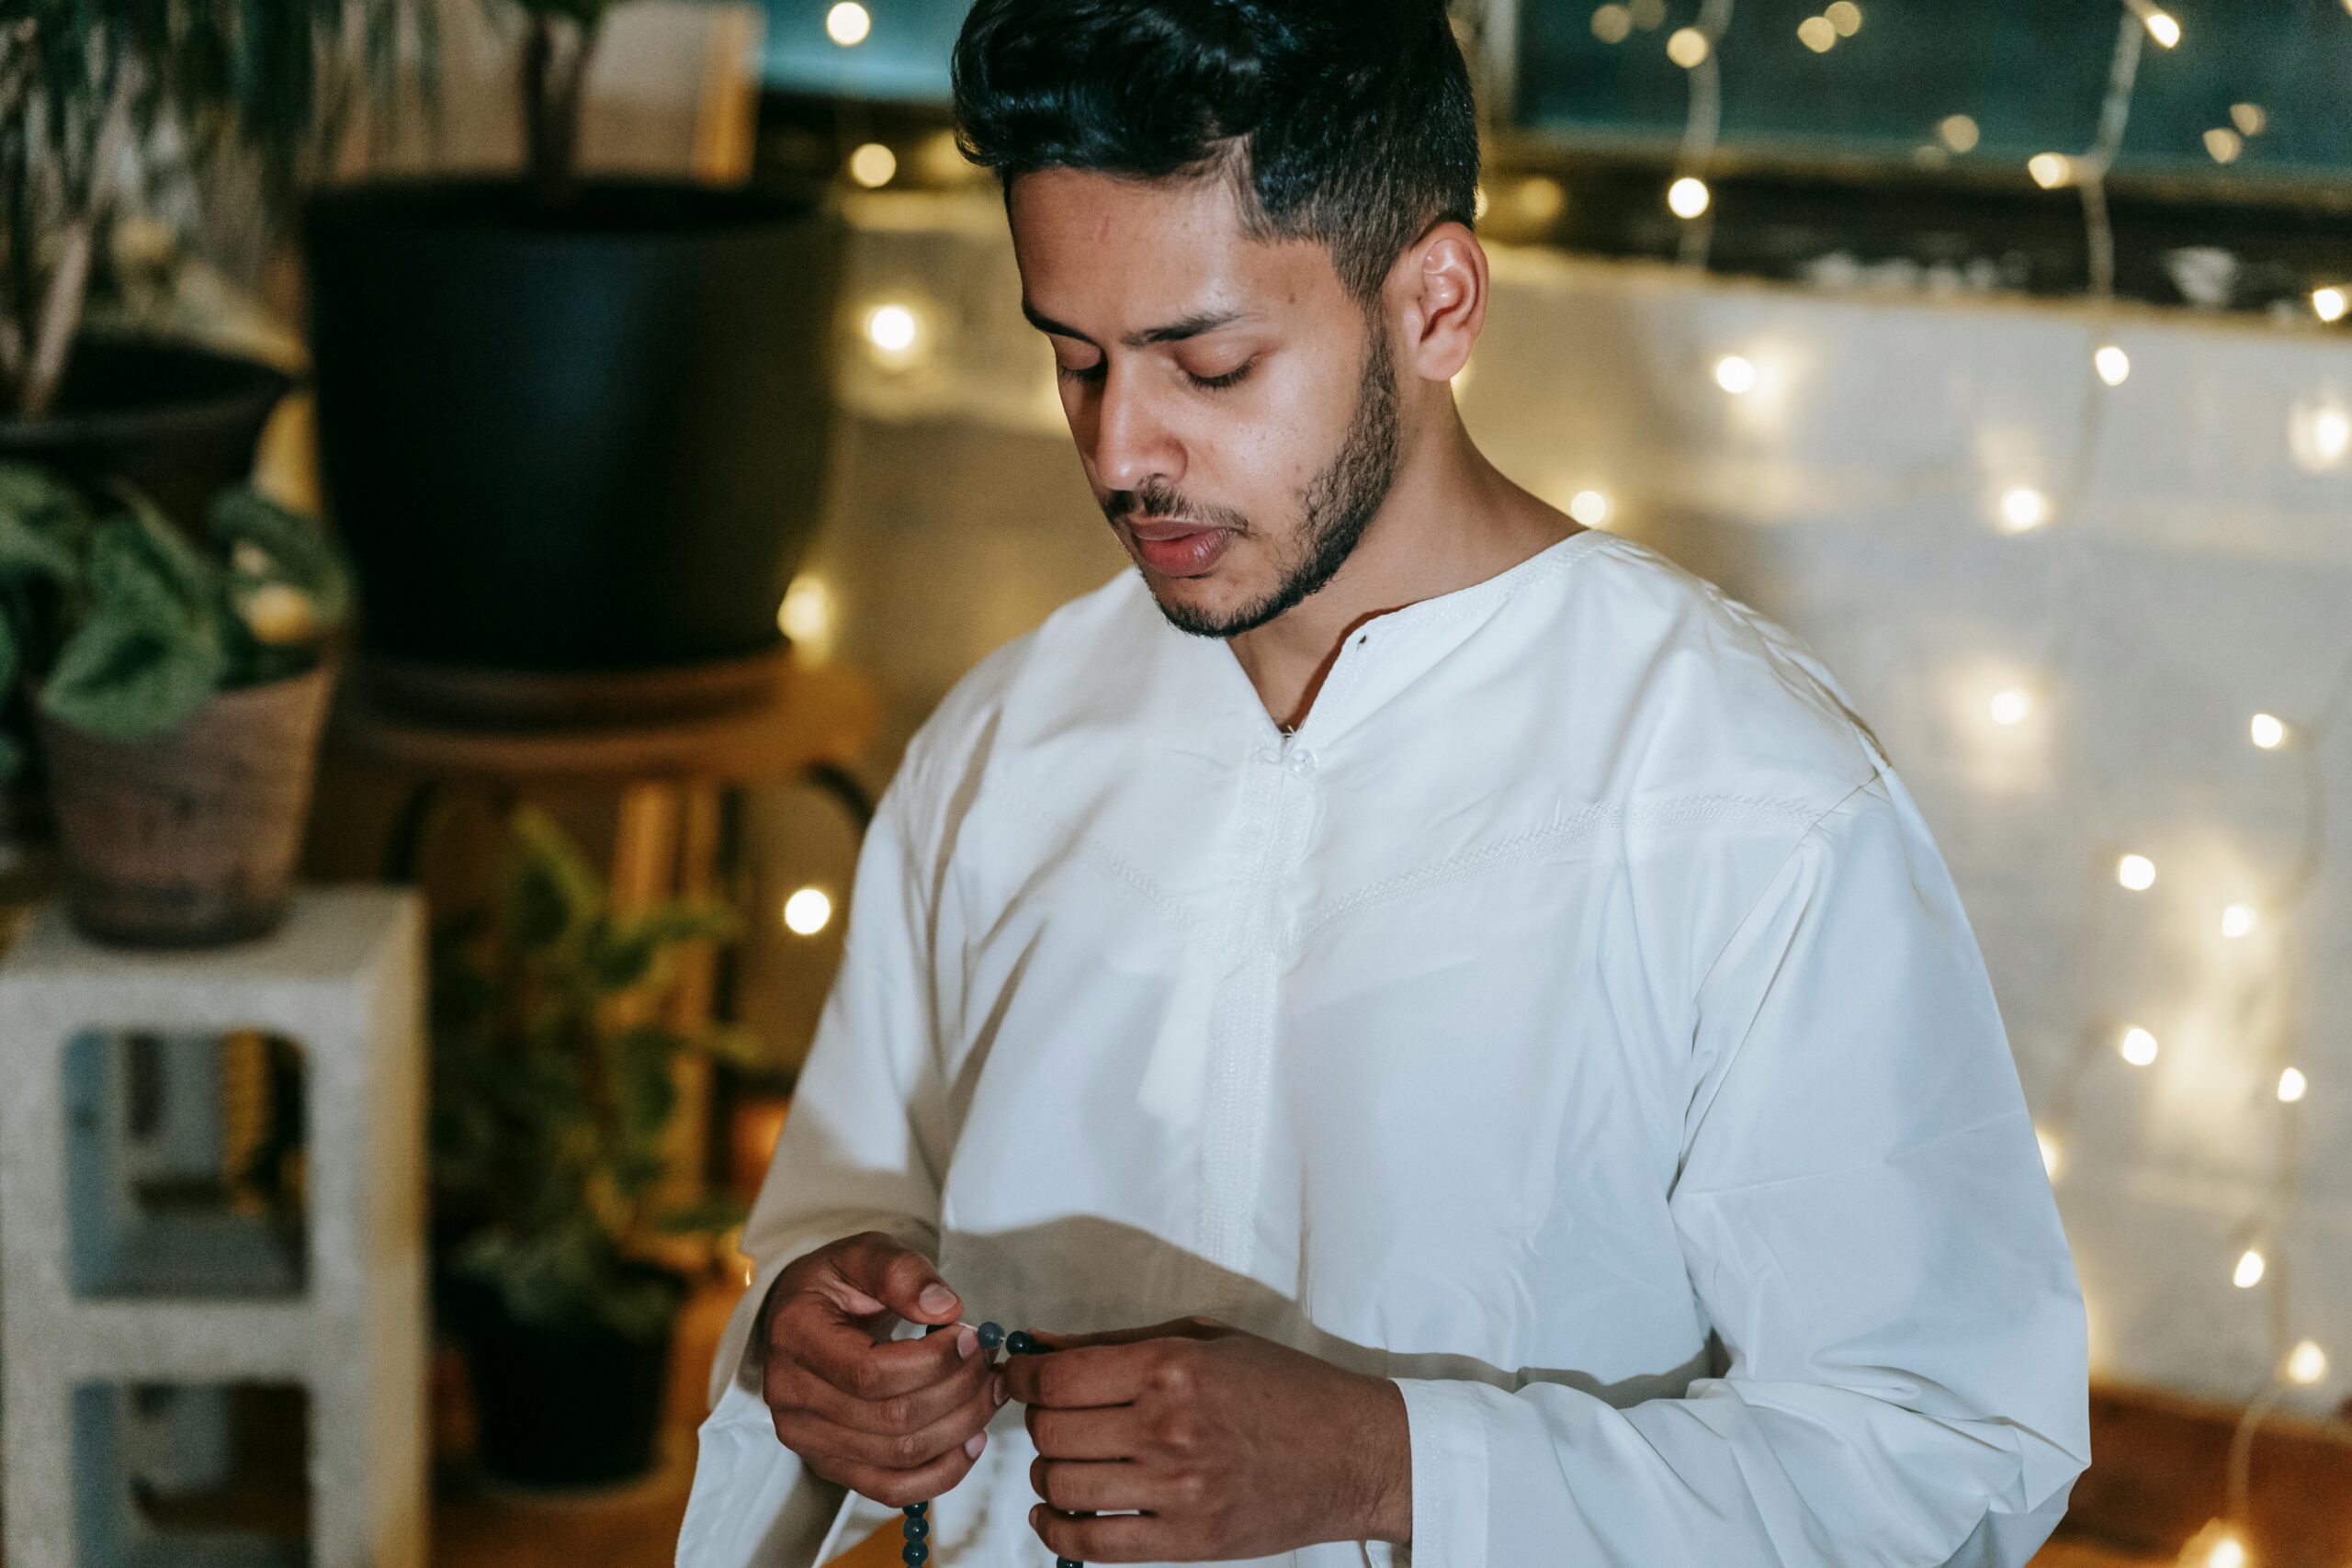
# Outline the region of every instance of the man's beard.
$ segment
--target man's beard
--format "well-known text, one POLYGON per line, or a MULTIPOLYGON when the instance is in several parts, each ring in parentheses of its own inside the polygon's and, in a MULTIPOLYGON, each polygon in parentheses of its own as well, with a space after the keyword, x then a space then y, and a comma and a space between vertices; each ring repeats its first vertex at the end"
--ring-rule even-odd
MULTIPOLYGON (((1303 491, 1299 549, 1274 589, 1254 604, 1221 616, 1155 597, 1165 618, 1179 630, 1197 636, 1230 638, 1270 623, 1326 586, 1353 552, 1393 485, 1399 462, 1397 402, 1392 354, 1384 324, 1370 324, 1366 362, 1360 382, 1358 405, 1335 457, 1303 491)), ((1138 510, 1144 518, 1164 512, 1185 515, 1203 515, 1180 506, 1138 510)))

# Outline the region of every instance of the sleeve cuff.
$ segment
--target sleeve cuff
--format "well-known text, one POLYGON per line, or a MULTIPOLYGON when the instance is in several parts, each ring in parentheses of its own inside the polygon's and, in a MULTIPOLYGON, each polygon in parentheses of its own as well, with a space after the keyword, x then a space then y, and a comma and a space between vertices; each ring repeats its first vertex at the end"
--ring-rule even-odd
POLYGON ((1412 1539, 1407 1561, 1415 1568, 1487 1568, 1489 1468, 1486 1414, 1475 1385, 1446 1380, 1392 1378, 1403 1395, 1407 1412, 1411 1471, 1412 1539))

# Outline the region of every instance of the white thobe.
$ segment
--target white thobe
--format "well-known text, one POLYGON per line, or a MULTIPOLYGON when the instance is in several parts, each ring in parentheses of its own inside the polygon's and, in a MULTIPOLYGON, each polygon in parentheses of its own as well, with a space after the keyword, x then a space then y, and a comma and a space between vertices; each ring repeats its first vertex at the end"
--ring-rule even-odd
MULTIPOLYGON (((1479 583, 1375 617, 1349 637, 1295 739, 1280 733, 1227 644, 1174 631, 1131 573, 1071 604, 970 672, 913 741, 862 850, 842 961, 743 1246, 758 1268, 720 1347, 678 1560, 684 1568, 807 1568, 895 1516, 810 1472, 774 1435, 749 1330, 756 1304, 786 1262, 842 1235, 884 1228, 930 1254, 976 1323, 1090 1332, 1204 1313, 1399 1386, 1411 1457, 1412 1544, 1322 1542, 1261 1562, 1307 1568, 2022 1564, 2052 1529, 2088 1457, 2085 1321, 2075 1277, 1981 954, 1928 828, 1837 682, 1792 635, 1642 545, 1588 530, 1479 583)), ((1043 1568, 1022 1405, 1010 1402, 970 1475, 933 1505, 933 1568, 1043 1568)))

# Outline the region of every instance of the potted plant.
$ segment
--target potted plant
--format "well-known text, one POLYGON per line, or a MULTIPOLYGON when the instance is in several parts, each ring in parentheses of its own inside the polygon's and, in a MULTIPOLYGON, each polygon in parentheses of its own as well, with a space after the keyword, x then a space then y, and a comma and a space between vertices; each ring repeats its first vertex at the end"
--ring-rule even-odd
MULTIPOLYGON (((309 806, 316 749, 334 676, 333 647, 350 602, 348 572, 337 548, 315 523, 241 485, 220 490, 209 503, 201 544, 191 540, 138 490, 119 480, 91 490, 25 463, 0 462, 0 691, 22 687, 37 715, 66 873, 67 905, 77 925, 97 940, 134 945, 189 946, 246 940, 268 932, 282 918, 309 806)), ((27 761, 22 747, 0 736, 0 781, 17 775, 27 761)))
POLYGON ((674 1321, 686 1277, 660 1258, 665 1244, 714 1239, 742 1222, 735 1202, 678 1204, 665 1196, 665 1140, 678 1106, 677 1070, 693 1055, 754 1061, 760 1052, 745 1031, 718 1025, 681 1032, 654 1016, 673 980, 673 953, 684 944, 731 940, 741 930, 732 911, 713 903, 677 900, 631 916, 616 911, 600 879, 560 827, 536 807, 515 811, 490 906, 443 917, 434 932, 432 1142, 440 1304, 471 1366, 481 1464, 492 1477, 529 1484, 577 1486, 630 1479, 648 1469, 662 1407, 674 1321))
POLYGON ((824 377, 841 241, 840 219, 816 195, 672 180, 583 177, 576 162, 582 85, 608 0, 515 0, 526 22, 517 67, 526 126, 526 166, 514 177, 384 181, 319 191, 308 204, 305 229, 323 493, 368 587, 360 636, 373 674, 408 688, 447 667, 533 672, 634 671, 763 658, 781 644, 777 611, 818 517, 831 418, 824 377))
MULTIPOLYGON (((362 72, 388 97, 397 60, 413 32, 430 29, 430 6, 406 0, 355 0, 349 5, 251 4, 249 0, 77 0, 73 6, 19 2, 0 6, 0 457, 40 462, 85 484, 126 478, 171 519, 194 532, 212 494, 249 475, 261 426, 290 382, 277 367, 192 344, 85 331, 85 309, 108 261, 108 234, 157 181, 199 181, 232 162, 255 167, 266 217, 333 143, 362 72)), ((39 839, 43 818, 35 755, 0 802, 0 838, 39 839)), ((22 757, 35 726, 22 701, 0 702, 0 736, 22 757)))

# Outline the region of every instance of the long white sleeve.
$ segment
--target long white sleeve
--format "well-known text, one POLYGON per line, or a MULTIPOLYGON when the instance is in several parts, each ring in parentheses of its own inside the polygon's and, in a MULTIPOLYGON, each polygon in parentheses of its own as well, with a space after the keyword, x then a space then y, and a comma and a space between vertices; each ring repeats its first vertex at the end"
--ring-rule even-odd
POLYGON ((1618 1408, 1576 1388, 1540 1380, 1509 1390, 1474 1382, 1399 1378, 1410 1429, 1416 1568, 1552 1562, 1586 1567, 2023 1564, 2051 1531, 2088 1455, 2085 1323, 2077 1284, 1982 959, 1946 869, 1900 780, 1883 773, 1808 829, 1716 958, 1698 991, 1682 1154, 1669 1204, 1693 1286, 1729 1359, 1724 1376, 1692 1381, 1685 1394, 1618 1408))
POLYGON ((696 1472, 677 1551, 680 1568, 808 1568, 820 1560, 847 1493, 808 1470, 776 1438, 761 1392, 764 1348, 752 1332, 761 1303, 786 1266, 819 1246, 869 1229, 886 1231, 936 1258, 940 1201, 939 1156, 922 1134, 926 1108, 935 1105, 935 1037, 927 977, 928 925, 924 877, 909 841, 902 776, 882 800, 859 857, 842 957, 765 1179, 744 1231, 741 1248, 756 1264, 751 1286, 728 1322, 713 1366, 696 1472))

